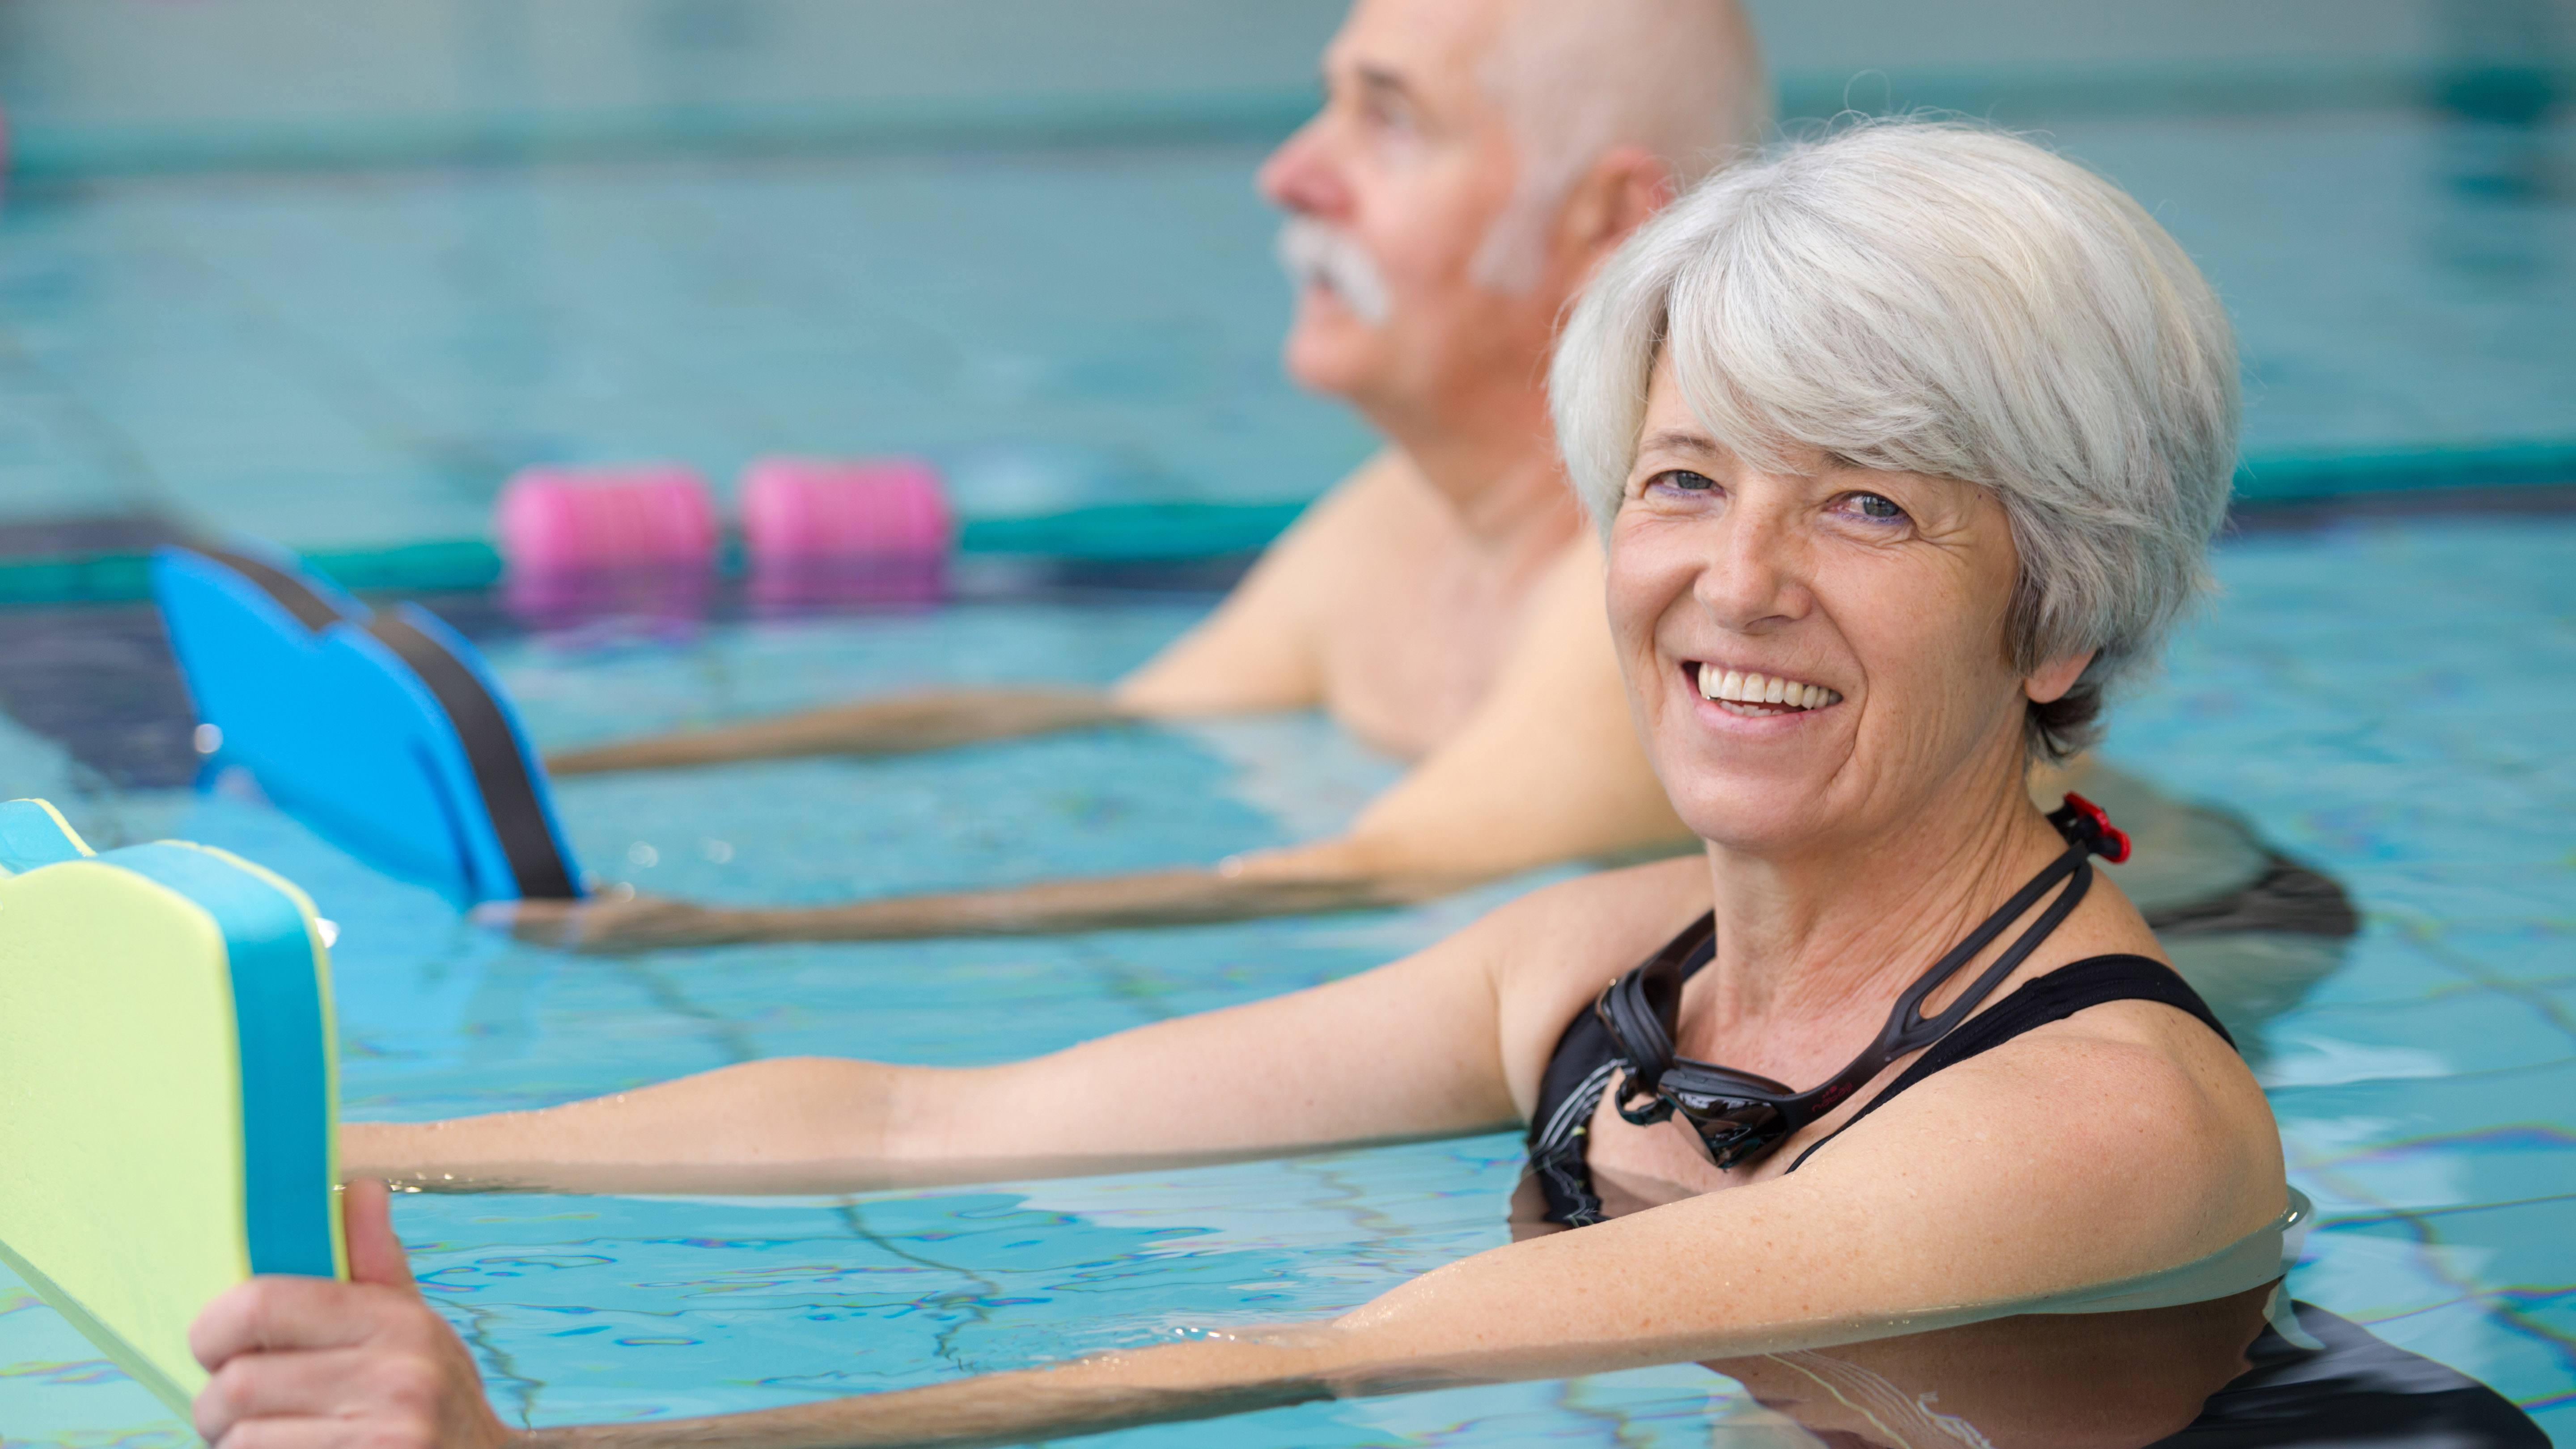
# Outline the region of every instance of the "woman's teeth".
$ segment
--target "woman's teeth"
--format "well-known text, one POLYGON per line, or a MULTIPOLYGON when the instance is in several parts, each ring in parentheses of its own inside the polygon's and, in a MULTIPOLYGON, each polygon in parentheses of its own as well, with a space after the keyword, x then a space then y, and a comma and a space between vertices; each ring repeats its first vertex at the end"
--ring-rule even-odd
POLYGON ((1747 671, 1727 670, 1708 664, 1698 665, 1698 687, 1705 698, 1718 702, 1729 713, 1747 716, 1765 716, 1815 709, 1839 702, 1842 697, 1830 689, 1747 671))

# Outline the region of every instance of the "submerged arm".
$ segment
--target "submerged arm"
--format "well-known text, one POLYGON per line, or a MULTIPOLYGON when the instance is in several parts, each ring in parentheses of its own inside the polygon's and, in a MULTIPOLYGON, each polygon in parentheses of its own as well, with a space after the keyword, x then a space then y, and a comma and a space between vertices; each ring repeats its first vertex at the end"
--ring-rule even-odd
POLYGON ((486 908, 524 939, 600 952, 756 942, 879 940, 1034 934, 1212 922, 1385 906, 1436 895, 1458 883, 1453 880, 1401 880, 1363 875, 1304 874, 1279 876, 1222 867, 1178 869, 971 891, 885 898, 814 907, 750 908, 710 907, 655 897, 601 898, 583 902, 527 901, 486 908))
POLYGON ((908 753, 1115 723, 1129 717, 1105 691, 1070 688, 955 688, 825 707, 762 720, 642 737, 548 755, 545 768, 558 776, 829 754, 862 755, 908 753))
POLYGON ((217 1301, 196 1340, 218 1373, 199 1409, 210 1438, 258 1414, 342 1420, 350 1443, 366 1428, 478 1415, 473 1431, 437 1442, 603 1446, 1003 1445, 1334 1396, 1563 1375, 1811 1347, 2004 1315, 2043 1297, 2187 1263, 2233 1244, 2278 1211, 2282 1192, 2277 1146, 2258 1095, 2124 1040, 2038 1043, 2035 1037, 1944 1073, 1859 1125, 1800 1172, 1477 1254, 1424 1275, 1331 1322, 1106 1354, 1055 1367, 723 1418, 508 1434, 482 1405, 470 1361, 429 1310, 367 1286, 264 1279, 217 1301), (402 1403, 372 1389, 377 1376, 429 1389, 402 1403), (344 1356, 336 1376, 311 1371, 318 1350, 344 1356))
POLYGON ((1684 845, 1688 839, 1645 759, 1628 715, 1600 604, 1597 553, 1588 545, 1565 560, 1532 597, 1528 636, 1467 726, 1367 807, 1346 834, 1326 840, 1238 857, 1219 866, 784 909, 708 907, 658 899, 522 905, 514 915, 521 935, 583 949, 608 950, 759 941, 842 940, 1043 933, 1230 920, 1399 905, 1560 860, 1613 858, 1684 845))

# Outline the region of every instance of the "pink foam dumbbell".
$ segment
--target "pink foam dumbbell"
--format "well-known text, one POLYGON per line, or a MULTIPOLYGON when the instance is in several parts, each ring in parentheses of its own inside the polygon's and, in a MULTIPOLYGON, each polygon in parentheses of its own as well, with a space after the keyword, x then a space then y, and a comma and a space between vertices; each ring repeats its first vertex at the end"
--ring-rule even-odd
POLYGON ((741 478, 739 501, 745 548, 756 569, 766 562, 858 561, 945 555, 955 524, 938 473, 928 463, 909 459, 851 461, 770 456, 751 463, 741 478))
POLYGON ((704 480, 692 470, 674 464, 613 467, 543 467, 521 470, 506 486, 496 508, 496 530, 502 555, 512 575, 563 575, 627 569, 712 569, 719 535, 714 509, 704 480))
POLYGON ((495 531, 506 568, 504 599, 512 612, 539 628, 570 627, 607 619, 684 623, 704 613, 712 593, 719 536, 714 507, 702 477, 676 464, 605 467, 542 467, 523 470, 507 484, 495 509, 495 531))
POLYGON ((938 473, 928 463, 906 459, 849 461, 771 456, 752 463, 743 474, 738 492, 744 547, 751 566, 751 595, 756 605, 785 608, 837 604, 919 604, 934 601, 943 591, 947 556, 956 524, 938 473))

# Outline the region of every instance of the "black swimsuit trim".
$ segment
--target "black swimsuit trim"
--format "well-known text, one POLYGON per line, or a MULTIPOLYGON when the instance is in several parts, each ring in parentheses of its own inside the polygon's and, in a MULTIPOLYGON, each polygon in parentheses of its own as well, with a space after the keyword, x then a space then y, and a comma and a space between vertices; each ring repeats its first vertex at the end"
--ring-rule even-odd
POLYGON ((1940 1071, 1981 1054, 2039 1026, 2057 1021, 2093 1006, 2117 1001, 2142 1000, 2169 1006, 2195 1017, 2235 1050, 2236 1043, 2194 989, 2165 964, 2136 954, 2113 954, 2082 959, 2030 981, 1986 1011, 1970 1019, 1929 1048, 1887 1088, 1867 1101, 1839 1128, 1801 1152, 1786 1171, 1794 1171, 1812 1155, 1900 1093, 1940 1071))

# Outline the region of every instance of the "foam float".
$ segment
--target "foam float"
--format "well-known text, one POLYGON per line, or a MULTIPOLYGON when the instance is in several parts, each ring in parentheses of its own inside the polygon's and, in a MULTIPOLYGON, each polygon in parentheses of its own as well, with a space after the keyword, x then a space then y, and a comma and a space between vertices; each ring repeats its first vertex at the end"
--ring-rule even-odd
POLYGON ((755 460, 740 476, 737 492, 751 603, 763 609, 844 603, 897 604, 935 602, 944 591, 947 559, 958 529, 938 472, 924 461, 909 459, 848 460, 775 456, 755 460))
POLYGON ((715 508, 704 479, 680 465, 643 464, 596 467, 549 466, 521 470, 505 486, 494 508, 493 531, 503 562, 503 600, 512 613, 540 627, 563 627, 603 616, 688 621, 705 613, 713 595, 721 538, 715 508))
POLYGON ((745 549, 756 568, 765 563, 944 554, 950 549, 956 524, 936 469, 919 459, 845 460, 776 456, 758 459, 744 470, 738 490, 745 549))
POLYGON ((508 481, 496 503, 494 525, 505 566, 513 572, 558 573, 608 568, 669 567, 713 568, 719 537, 713 504, 703 479, 693 470, 675 465, 637 465, 618 467, 544 467, 521 470, 508 481))
POLYGON ((236 551, 171 547, 155 555, 152 584, 198 716, 210 777, 233 766, 247 771, 271 801, 334 843, 387 872, 430 885, 461 904, 523 898, 575 898, 583 893, 540 766, 505 696, 470 643, 414 604, 375 611, 286 559, 236 551))
POLYGON ((93 853, 46 802, 0 803, 0 1184, 0 1259, 117 1364, 181 1416, 206 1377, 187 1350, 186 1329, 208 1301, 253 1275, 347 1276, 336 1188, 336 1061, 327 950, 310 901, 285 879, 217 849, 169 841, 93 853))

